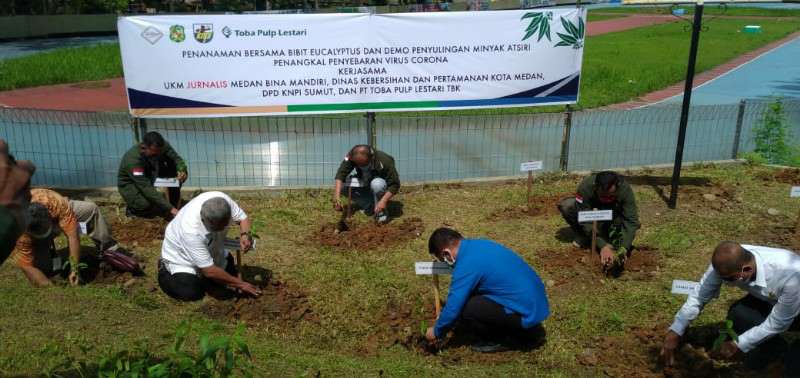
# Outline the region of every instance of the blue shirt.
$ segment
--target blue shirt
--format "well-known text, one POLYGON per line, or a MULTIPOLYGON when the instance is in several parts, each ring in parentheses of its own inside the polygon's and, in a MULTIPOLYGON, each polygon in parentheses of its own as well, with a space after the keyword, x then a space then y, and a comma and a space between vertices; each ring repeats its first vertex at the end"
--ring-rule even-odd
POLYGON ((549 314, 549 307, 543 283, 535 271, 517 254, 500 244, 490 240, 474 239, 463 239, 460 244, 452 275, 452 279, 446 304, 435 325, 434 332, 437 338, 447 331, 459 317, 465 304, 472 295, 482 295, 504 307, 507 313, 516 313, 520 315, 523 328, 530 328, 542 322, 549 314))

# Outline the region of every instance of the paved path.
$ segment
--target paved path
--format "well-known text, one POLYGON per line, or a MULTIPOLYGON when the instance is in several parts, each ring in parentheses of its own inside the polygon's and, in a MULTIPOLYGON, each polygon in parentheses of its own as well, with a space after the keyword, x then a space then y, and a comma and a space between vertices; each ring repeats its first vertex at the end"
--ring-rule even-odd
MULTIPOLYGON (((797 45, 800 32, 796 32, 782 39, 768 44, 756 50, 747 53, 714 68, 696 75, 692 88, 697 88, 736 69, 745 64, 758 58, 758 60, 767 59, 767 64, 763 65, 763 71, 756 71, 753 77, 747 77, 747 73, 754 72, 748 70, 734 76, 730 81, 726 79, 725 83, 731 83, 721 89, 727 91, 726 95, 728 99, 736 98, 732 103, 738 102, 740 98, 746 98, 753 93, 771 95, 782 84, 782 80, 794 80, 795 94, 800 83, 800 70, 796 62, 800 59, 800 53, 795 52, 800 48, 789 49, 789 54, 764 54, 777 49, 797 45), (785 77, 790 71, 796 72, 794 77, 785 77), (745 78, 749 81, 745 84, 745 78)), ((659 103, 682 94, 686 82, 681 82, 660 90, 649 93, 629 102, 611 105, 604 108, 621 109, 633 109, 659 103)), ((709 103, 716 103, 713 96, 706 96, 705 91, 693 92, 692 104, 709 103)), ((676 101, 682 101, 679 96, 676 101)), ((756 67, 762 67, 761 63, 756 67)), ((788 88, 792 88, 790 83, 788 88)))

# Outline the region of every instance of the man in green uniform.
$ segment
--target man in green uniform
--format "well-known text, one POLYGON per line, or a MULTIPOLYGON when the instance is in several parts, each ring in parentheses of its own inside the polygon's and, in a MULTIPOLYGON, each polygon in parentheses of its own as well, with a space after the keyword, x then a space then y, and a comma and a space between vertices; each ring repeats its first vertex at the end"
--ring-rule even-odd
POLYGON ((334 207, 338 212, 343 210, 341 200, 342 190, 345 185, 352 186, 352 194, 355 204, 368 215, 374 215, 379 223, 384 223, 388 221, 386 210, 389 200, 399 191, 400 182, 393 157, 368 145, 356 145, 349 151, 344 160, 340 165, 335 177, 334 207), (351 177, 357 178, 358 186, 352 185, 351 177))
POLYGON ((167 200, 161 192, 154 187, 155 178, 177 178, 180 185, 188 178, 187 167, 184 161, 158 132, 149 132, 143 136, 142 143, 133 147, 125 153, 120 164, 118 175, 118 189, 127 206, 126 214, 139 217, 172 216, 177 215, 180 198, 180 187, 168 187, 169 200, 167 200))
POLYGON ((10 254, 14 247, 18 238, 27 227, 29 220, 26 216, 31 197, 30 190, 30 180, 35 171, 35 166, 29 161, 16 161, 13 156, 9 154, 9 147, 5 140, 0 139, 0 264, 2 264, 10 254))
POLYGON ((558 206, 559 210, 576 235, 574 243, 579 249, 589 246, 592 229, 592 223, 578 224, 578 212, 596 210, 613 210, 613 221, 598 222, 597 246, 600 250, 601 263, 606 267, 611 267, 617 257, 624 258, 631 250, 636 231, 640 228, 637 207, 633 190, 623 177, 612 171, 602 171, 584 178, 579 185, 575 197, 569 197, 562 200, 558 206))

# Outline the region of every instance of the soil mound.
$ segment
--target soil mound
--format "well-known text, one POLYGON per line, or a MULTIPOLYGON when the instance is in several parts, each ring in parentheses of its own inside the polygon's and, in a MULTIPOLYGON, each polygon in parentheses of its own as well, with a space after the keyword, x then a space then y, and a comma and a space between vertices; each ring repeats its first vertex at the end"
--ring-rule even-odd
POLYGON ((595 282, 610 275, 615 276, 621 276, 626 279, 645 280, 657 274, 660 270, 662 256, 660 252, 648 246, 636 246, 626 260, 623 269, 615 272, 603 272, 600 263, 599 254, 592 255, 588 249, 571 248, 567 250, 555 251, 544 251, 538 254, 539 265, 537 268, 548 274, 547 286, 552 290, 566 289, 575 285, 595 282))
POLYGON ((124 215, 112 215, 107 218, 111 231, 113 237, 125 247, 145 246, 160 243, 163 239, 166 227, 168 222, 160 218, 155 219, 133 218, 129 218, 124 215))
POLYGON ((379 225, 372 222, 362 223, 357 223, 352 219, 347 221, 347 231, 339 232, 336 223, 329 223, 322 226, 312 237, 322 246, 343 249, 352 249, 364 251, 384 248, 417 238, 424 232, 424 224, 420 218, 414 217, 404 220, 399 223, 392 222, 388 224, 379 225))
POLYGON ((488 219, 494 221, 510 219, 517 219, 525 217, 533 217, 538 216, 558 214, 557 204, 564 198, 573 195, 569 193, 563 193, 555 195, 532 197, 530 206, 512 206, 493 212, 488 219))

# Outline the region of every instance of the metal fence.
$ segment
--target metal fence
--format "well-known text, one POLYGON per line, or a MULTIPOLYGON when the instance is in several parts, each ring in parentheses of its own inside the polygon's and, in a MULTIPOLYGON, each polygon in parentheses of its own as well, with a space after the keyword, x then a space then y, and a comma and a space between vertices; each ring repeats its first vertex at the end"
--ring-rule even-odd
MULTIPOLYGON (((127 114, 0 109, 0 137, 7 139, 16 158, 34 160, 38 168, 33 184, 70 188, 114 186, 120 157, 135 144, 135 135, 143 129, 161 132, 188 163, 190 176, 187 185, 203 187, 247 186, 252 187, 297 187, 329 185, 343 156, 352 145, 372 141, 382 150, 394 156, 403 182, 419 182, 519 175, 519 162, 542 159, 546 171, 567 170, 593 170, 670 163, 674 158, 680 109, 677 105, 632 110, 588 111, 561 113, 514 115, 400 116, 379 114, 373 119, 358 115, 319 117, 262 117, 147 120, 146 127, 135 126, 127 114)), ((691 109, 685 149, 684 162, 729 159, 754 149, 753 128, 760 123, 768 106, 768 102, 749 102, 744 105, 696 106, 691 109)), ((794 144, 800 143, 800 101, 785 101, 784 108, 794 144)))

